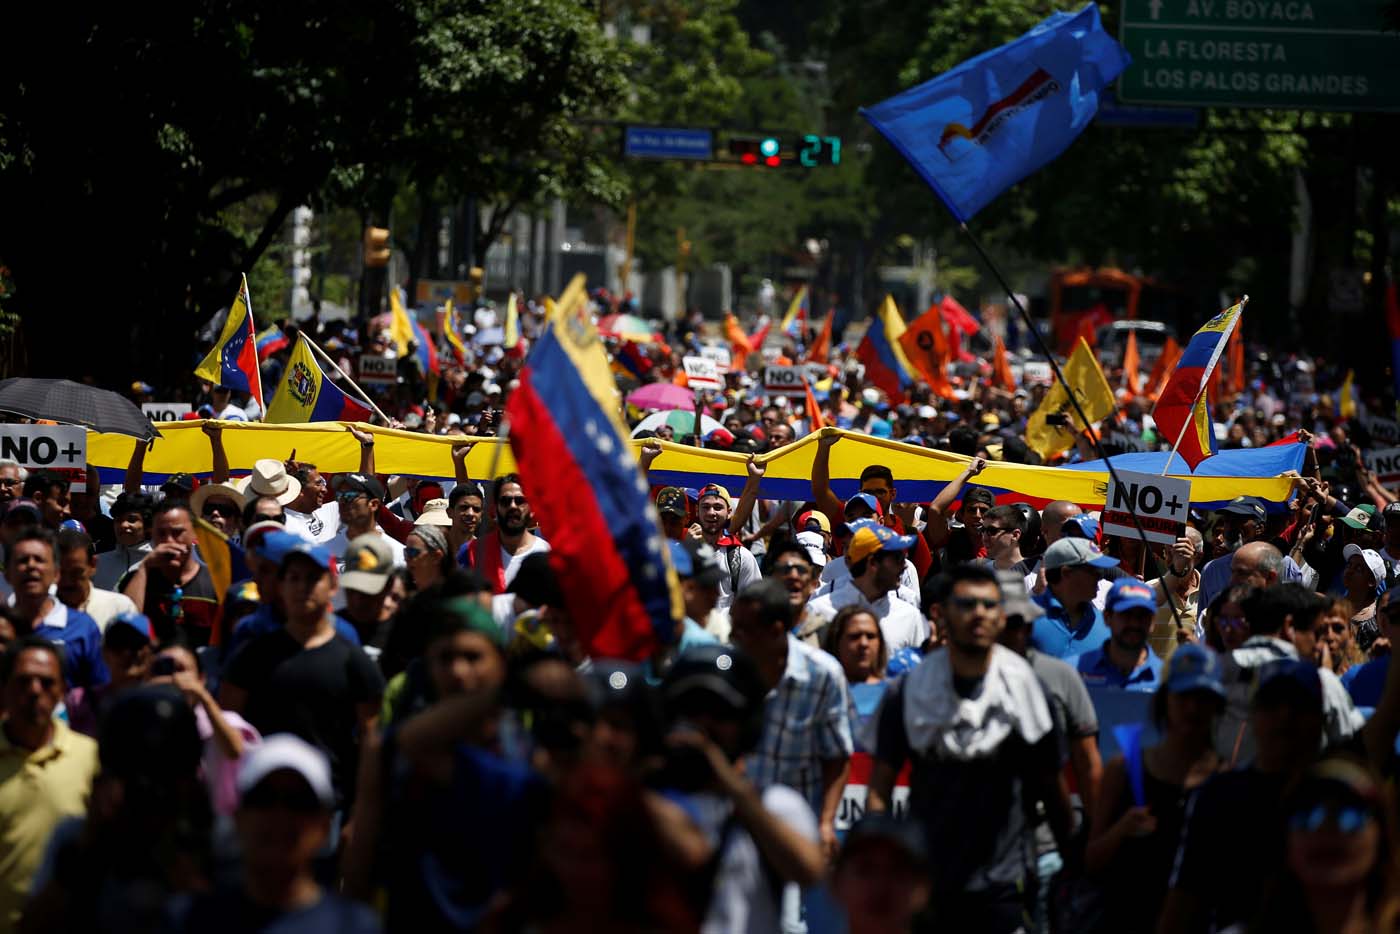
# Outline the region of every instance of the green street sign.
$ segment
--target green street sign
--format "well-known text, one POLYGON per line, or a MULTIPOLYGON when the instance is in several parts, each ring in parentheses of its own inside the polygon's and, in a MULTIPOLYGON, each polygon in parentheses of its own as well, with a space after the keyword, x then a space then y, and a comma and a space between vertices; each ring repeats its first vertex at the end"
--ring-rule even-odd
POLYGON ((1134 60, 1119 79, 1119 98, 1128 103, 1316 109, 1343 111, 1400 110, 1400 34, 1383 32, 1385 0, 1123 0, 1120 39, 1134 60))

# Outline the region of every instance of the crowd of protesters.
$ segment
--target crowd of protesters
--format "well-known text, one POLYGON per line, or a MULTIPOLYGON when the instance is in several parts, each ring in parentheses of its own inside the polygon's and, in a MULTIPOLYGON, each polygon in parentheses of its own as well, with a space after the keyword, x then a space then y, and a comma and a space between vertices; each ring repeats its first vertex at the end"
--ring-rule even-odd
MULTIPOLYGON (((443 340, 438 375, 413 370, 378 400, 406 429, 460 436, 451 481, 377 473, 373 434, 347 427, 361 451, 360 470, 324 477, 314 463, 271 457, 230 472, 218 422, 206 422, 215 471, 144 485, 139 445, 123 482, 72 493, 65 477, 0 462, 0 526, 7 605, 0 607, 0 931, 1086 931, 1395 931, 1400 918, 1400 876, 1391 775, 1400 725, 1400 677, 1391 679, 1392 587, 1400 577, 1400 503, 1364 465, 1379 419, 1335 416, 1334 374, 1307 360, 1254 357, 1246 394, 1216 404, 1223 448, 1297 442, 1308 452, 1284 507, 1243 496, 1192 518, 1173 547, 1105 536, 1095 515, 1068 501, 1031 506, 977 485, 988 461, 1034 462, 1022 434, 1044 388, 990 389, 988 360, 956 365, 957 399, 933 398, 921 384, 899 401, 866 384, 855 353, 834 346, 819 392, 829 424, 968 456, 967 469, 930 503, 905 502, 890 468, 872 461, 848 500, 832 493, 829 462, 839 436, 821 438, 806 500, 761 500, 762 462, 750 460, 746 488, 655 486, 653 496, 685 603, 673 640, 641 663, 591 657, 550 563, 549 538, 519 477, 471 478, 465 466, 473 435, 494 434, 540 314, 523 302, 521 346, 477 340, 502 322, 484 305, 463 330, 464 355, 443 340), (239 543, 251 576, 219 594, 195 533, 202 520, 239 543)), ((812 431, 810 415, 761 390, 755 359, 703 402, 722 429, 641 432, 644 472, 673 440, 763 454, 812 431)), ((669 381, 702 332, 693 318, 645 343, 608 340, 622 383, 669 381)), ((381 331, 312 326, 329 354, 394 353, 381 331)), ((1127 398, 1107 433, 1147 450, 1159 446, 1144 399, 1127 398)), ((259 415, 220 387, 205 387, 195 413, 228 422, 259 415)), ((769 356, 800 359, 786 339, 769 356)), ((274 354, 263 385, 277 385, 274 354)))

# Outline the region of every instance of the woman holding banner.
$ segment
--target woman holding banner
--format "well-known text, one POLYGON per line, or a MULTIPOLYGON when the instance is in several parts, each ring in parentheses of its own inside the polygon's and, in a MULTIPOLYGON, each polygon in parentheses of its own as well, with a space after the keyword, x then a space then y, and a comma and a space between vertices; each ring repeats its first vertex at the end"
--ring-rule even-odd
POLYGON ((1153 932, 1166 891, 1171 867, 1181 833, 1188 794, 1218 770, 1221 764, 1212 746, 1214 722, 1226 705, 1221 660, 1213 651, 1194 643, 1180 646, 1168 663, 1162 686, 1153 698, 1153 719, 1160 741, 1143 750, 1137 742, 1119 744, 1126 752, 1107 763, 1091 823, 1085 866, 1100 885, 1102 895, 1096 920, 1082 930, 1125 932, 1153 932))

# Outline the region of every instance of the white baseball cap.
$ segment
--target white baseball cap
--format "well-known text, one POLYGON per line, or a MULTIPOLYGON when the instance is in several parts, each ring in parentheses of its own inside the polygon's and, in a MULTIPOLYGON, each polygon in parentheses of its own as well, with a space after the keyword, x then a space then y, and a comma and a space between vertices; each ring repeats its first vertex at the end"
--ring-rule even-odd
POLYGON ((293 734, 282 733, 269 736, 246 753, 239 768, 236 787, 241 798, 273 773, 288 769, 302 777, 324 807, 330 811, 336 804, 328 759, 320 750, 293 734))
POLYGON ((797 534, 796 541, 805 548, 812 563, 818 566, 825 566, 828 560, 825 551, 825 542, 821 533, 816 531, 804 531, 797 534))
POLYGON ((1346 545, 1343 551, 1343 557, 1348 560, 1353 556, 1358 555, 1362 556, 1377 585, 1384 589, 1387 580, 1386 563, 1379 553, 1372 549, 1364 549, 1353 543, 1346 545))

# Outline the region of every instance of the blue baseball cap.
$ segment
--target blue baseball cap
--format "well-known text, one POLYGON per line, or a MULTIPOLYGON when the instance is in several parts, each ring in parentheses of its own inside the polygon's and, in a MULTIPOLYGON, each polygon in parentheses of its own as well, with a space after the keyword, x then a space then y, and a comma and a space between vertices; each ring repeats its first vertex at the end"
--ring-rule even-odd
POLYGON ((288 562, 292 557, 300 555, 310 559, 319 567, 326 571, 332 567, 333 557, 328 548, 298 538, 297 543, 284 553, 279 561, 280 565, 285 568, 288 562))
POLYGON ((848 499, 844 505, 844 509, 849 509, 853 503, 864 503, 877 516, 882 516, 883 512, 877 499, 871 494, 862 492, 856 494, 848 499))
POLYGON ((1208 691, 1225 700, 1226 694, 1223 682, 1223 664, 1215 651, 1201 645, 1188 643, 1180 646, 1173 652, 1167 663, 1165 682, 1168 693, 1176 694, 1194 691, 1208 691))
POLYGON ((1144 609, 1155 613, 1157 608, 1155 590, 1142 581, 1133 577, 1124 577, 1117 580, 1111 588, 1105 602, 1105 609, 1110 612, 1122 612, 1133 609, 1144 609))
POLYGON ((1099 536, 1099 525, 1097 520, 1091 516, 1085 515, 1078 515, 1067 518, 1062 525, 1061 533, 1062 537, 1080 538, 1092 540, 1097 540, 1099 536))
POLYGON ((134 634, 144 641, 144 644, 153 644, 157 641, 152 624, 147 616, 139 612, 128 611, 117 615, 109 621, 104 634, 104 640, 116 638, 120 641, 123 634, 134 634))

